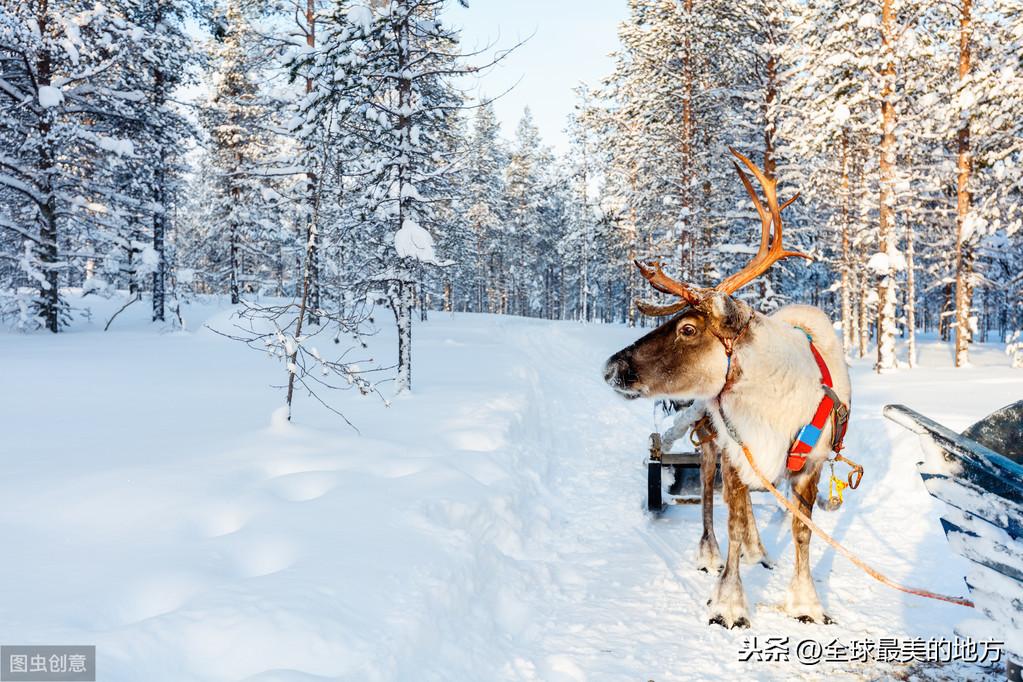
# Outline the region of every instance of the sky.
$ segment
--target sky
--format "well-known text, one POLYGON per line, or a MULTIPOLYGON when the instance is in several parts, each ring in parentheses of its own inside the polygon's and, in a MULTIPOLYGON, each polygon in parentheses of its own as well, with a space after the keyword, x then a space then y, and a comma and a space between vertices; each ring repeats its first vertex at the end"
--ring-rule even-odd
POLYGON ((525 107, 529 106, 544 141, 561 152, 568 146, 564 129, 575 104, 574 88, 582 81, 594 87, 611 71, 612 61, 608 54, 617 48, 617 24, 627 16, 627 0, 469 0, 470 7, 466 9, 451 1, 446 17, 448 24, 462 29, 462 50, 473 51, 494 43, 496 49, 508 48, 525 39, 530 39, 480 79, 472 93, 493 97, 514 86, 513 90, 496 101, 494 106, 506 138, 511 137, 525 107))

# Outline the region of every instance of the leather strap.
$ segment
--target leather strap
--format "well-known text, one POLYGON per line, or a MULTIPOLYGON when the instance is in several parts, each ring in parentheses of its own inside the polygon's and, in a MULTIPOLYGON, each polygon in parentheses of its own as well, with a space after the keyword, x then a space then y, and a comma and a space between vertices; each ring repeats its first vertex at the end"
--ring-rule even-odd
POLYGON ((810 349, 821 374, 821 383, 825 393, 810 423, 804 426, 797 435, 790 449, 787 461, 787 468, 793 472, 799 472, 804 468, 807 456, 816 445, 829 419, 833 419, 832 440, 832 449, 836 452, 841 451, 848 422, 849 410, 834 392, 831 374, 822 356, 814 344, 809 333, 800 328, 808 338, 810 349))

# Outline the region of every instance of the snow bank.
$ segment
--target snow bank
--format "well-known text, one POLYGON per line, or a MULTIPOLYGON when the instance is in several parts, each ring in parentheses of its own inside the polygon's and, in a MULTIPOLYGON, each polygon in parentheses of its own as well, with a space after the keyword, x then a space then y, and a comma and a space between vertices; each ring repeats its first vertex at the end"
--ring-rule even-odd
MULTIPOLYGON (((707 625, 705 604, 715 578, 695 570, 693 560, 700 534, 699 509, 678 506, 656 521, 643 512, 646 478, 643 460, 653 405, 620 400, 602 383, 600 368, 606 356, 639 336, 639 329, 478 315, 440 315, 415 328, 417 390, 386 407, 347 393, 337 398, 361 436, 300 394, 294 424, 279 411, 281 370, 260 355, 195 324, 196 333, 154 334, 144 303, 127 309, 109 334, 98 331, 117 304, 88 297, 94 319, 58 336, 0 335, 0 411, 5 417, 0 535, 14 560, 0 562, 0 582, 9 587, 0 603, 0 642, 96 643, 105 682, 380 680, 787 680, 807 674, 800 664, 739 662, 737 654, 750 634, 830 641, 887 637, 950 637, 968 611, 890 591, 814 541, 810 561, 826 609, 839 626, 803 626, 784 616, 781 605, 793 562, 788 520, 763 493, 754 494, 755 514, 778 568, 743 567, 754 631, 728 631, 707 625)), ((880 404, 901 401, 959 429, 1021 393, 1023 374, 1009 371, 1000 349, 977 347, 971 370, 951 370, 947 347, 922 342, 920 370, 877 377, 866 362, 853 368, 854 406, 846 453, 866 467, 864 482, 839 513, 814 515, 823 527, 894 579, 949 593, 963 593, 967 565, 948 548, 937 520, 941 512, 915 473, 919 439, 880 418, 880 404), (952 401, 938 386, 956 386, 952 401)), ((825 663, 814 674, 886 680, 903 668, 825 663)), ((383 360, 395 342, 387 327, 371 341, 383 360)), ((202 320, 214 311, 186 305, 185 318, 202 320)), ((228 331, 232 322, 225 310, 208 324, 228 331)), ((719 501, 716 521, 721 542, 726 515, 719 501)))

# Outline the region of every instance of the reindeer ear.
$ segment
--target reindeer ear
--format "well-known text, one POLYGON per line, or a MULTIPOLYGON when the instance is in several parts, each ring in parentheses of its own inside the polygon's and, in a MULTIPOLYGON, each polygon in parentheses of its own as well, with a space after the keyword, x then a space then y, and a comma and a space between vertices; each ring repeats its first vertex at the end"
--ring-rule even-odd
POLYGON ((713 322, 723 336, 733 336, 738 334, 747 322, 752 311, 747 304, 723 292, 715 291, 712 295, 710 301, 710 310, 713 322))

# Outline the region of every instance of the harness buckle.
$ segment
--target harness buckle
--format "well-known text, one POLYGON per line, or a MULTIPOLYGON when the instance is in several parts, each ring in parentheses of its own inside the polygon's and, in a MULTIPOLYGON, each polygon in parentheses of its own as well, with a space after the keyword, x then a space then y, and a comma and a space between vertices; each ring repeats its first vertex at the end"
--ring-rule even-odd
POLYGON ((850 415, 850 408, 843 402, 839 398, 832 388, 823 383, 821 386, 825 393, 832 401, 832 450, 837 453, 842 450, 845 435, 850 415))

